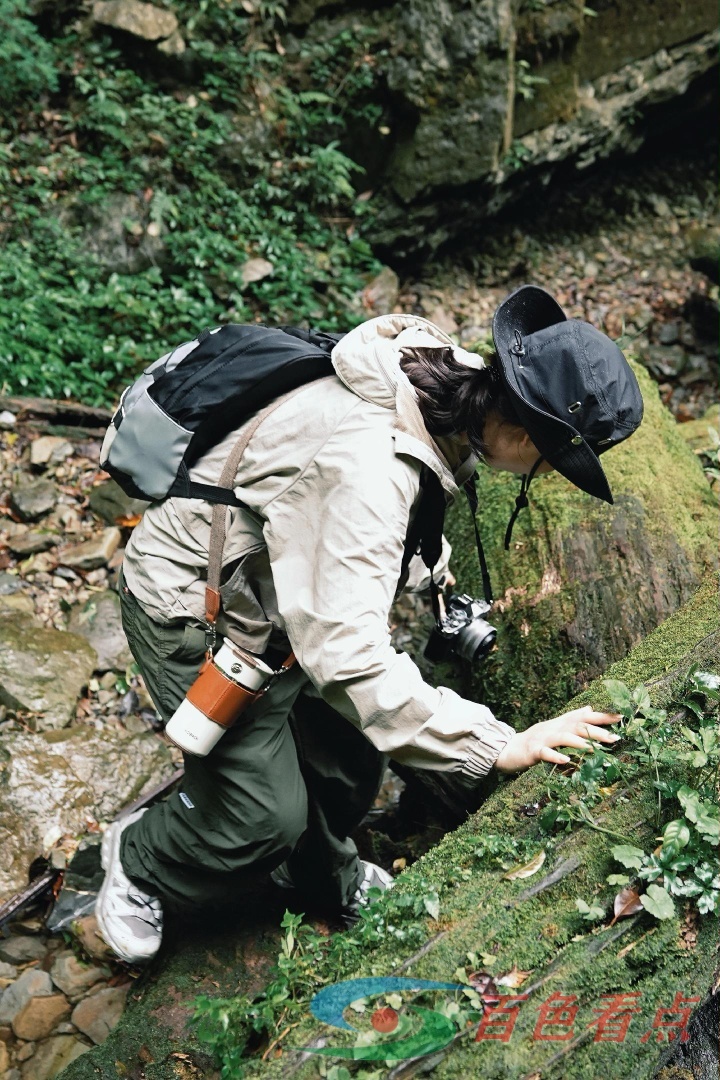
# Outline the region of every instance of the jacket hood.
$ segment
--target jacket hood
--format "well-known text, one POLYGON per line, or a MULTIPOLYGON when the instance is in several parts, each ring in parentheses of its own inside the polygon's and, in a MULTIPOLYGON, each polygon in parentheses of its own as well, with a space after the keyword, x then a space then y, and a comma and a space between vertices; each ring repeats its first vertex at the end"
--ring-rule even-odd
POLYGON ((333 349, 331 359, 337 375, 350 390, 364 400, 396 412, 396 452, 410 452, 435 471, 447 493, 453 497, 457 494, 457 484, 463 482, 471 472, 477 459, 467 457, 455 475, 451 472, 447 458, 425 427, 414 388, 400 367, 401 351, 407 347, 450 347, 457 361, 475 369, 485 367, 481 358, 457 346, 447 334, 429 320, 409 314, 391 314, 367 320, 345 335, 333 349))

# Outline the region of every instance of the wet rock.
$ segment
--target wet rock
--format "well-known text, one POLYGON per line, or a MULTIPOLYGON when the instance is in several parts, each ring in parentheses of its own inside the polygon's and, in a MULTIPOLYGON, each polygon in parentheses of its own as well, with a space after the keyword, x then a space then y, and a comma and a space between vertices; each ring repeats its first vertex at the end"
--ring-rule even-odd
POLYGON ((241 271, 241 278, 244 285, 257 281, 260 281, 274 273, 274 265, 266 259, 258 258, 254 258, 246 261, 243 265, 241 271))
POLYGON ((77 700, 82 689, 87 683, 95 667, 96 655, 86 640, 78 635, 46 628, 18 614, 0 620, 0 702, 10 708, 40 714, 31 720, 35 729, 41 731, 64 727, 73 720, 77 700))
POLYGON ((38 467, 61 462, 73 454, 73 447, 67 440, 56 436, 41 436, 33 441, 30 446, 30 457, 31 465, 38 467))
POLYGON ((147 41, 158 41, 169 37, 178 30, 178 20, 172 12, 138 0, 98 0, 92 6, 92 19, 99 24, 123 30, 147 41))
POLYGON ((51 979, 48 973, 35 968, 24 971, 17 980, 6 989, 0 998, 0 1024, 11 1023, 32 998, 50 996, 53 992, 51 979))
POLYGON ((114 526, 103 530, 101 534, 89 540, 66 549, 59 554, 58 558, 62 565, 83 570, 94 570, 105 565, 110 559, 119 545, 121 538, 120 529, 114 526))
POLYGON ((53 982, 64 994, 71 998, 83 993, 100 980, 110 976, 110 970, 80 961, 70 952, 59 954, 50 971, 50 975, 53 982))
POLYGON ((101 990, 79 1003, 73 1011, 72 1016, 72 1021, 79 1030, 97 1044, 102 1044, 119 1021, 122 1015, 129 987, 114 987, 101 990))
POLYGON ((362 290, 361 299, 363 307, 369 312, 370 316, 378 316, 394 312, 396 308, 399 294, 399 277, 390 267, 383 267, 379 274, 362 290))
POLYGON ((5 939, 0 939, 0 960, 9 965, 20 965, 44 958, 47 948, 44 940, 38 937, 21 934, 17 934, 5 939))
POLYGON ((22 1080, 53 1080, 73 1061, 91 1048, 76 1035, 58 1035, 43 1042, 38 1046, 34 1055, 22 1068, 22 1080))
POLYGON ((39 480, 14 487, 10 494, 10 505, 22 520, 28 522, 37 521, 52 510, 58 501, 58 490, 55 484, 49 480, 39 480))
POLYGON ((44 837, 84 832, 88 818, 111 820, 122 807, 173 772, 172 756, 166 745, 155 734, 132 735, 114 728, 98 731, 86 725, 33 735, 23 731, 4 732, 0 740, 0 849, 3 853, 0 869, 0 897, 26 884, 28 864, 44 850, 44 837))
POLYGON ((20 558, 46 551, 57 545, 59 538, 56 533, 38 530, 32 530, 10 538, 8 542, 9 549, 20 558))
POLYGON ((124 671, 133 660, 122 625, 120 610, 120 601, 116 592, 108 591, 93 595, 82 608, 73 610, 70 618, 69 629, 85 638, 97 654, 96 671, 124 671))
POLYGON ((35 1041, 49 1036, 58 1024, 68 1017, 71 1010, 68 1002, 62 993, 31 998, 12 1020, 13 1031, 18 1038, 30 1041, 35 1041))

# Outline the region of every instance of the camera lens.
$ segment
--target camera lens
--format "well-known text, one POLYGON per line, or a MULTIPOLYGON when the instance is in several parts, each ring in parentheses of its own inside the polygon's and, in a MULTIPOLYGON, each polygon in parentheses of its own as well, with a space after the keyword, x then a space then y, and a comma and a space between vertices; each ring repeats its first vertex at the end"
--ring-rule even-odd
POLYGON ((496 629, 482 618, 476 618, 461 630, 457 637, 456 652, 460 657, 471 662, 475 662, 489 653, 495 641, 497 634, 496 629))

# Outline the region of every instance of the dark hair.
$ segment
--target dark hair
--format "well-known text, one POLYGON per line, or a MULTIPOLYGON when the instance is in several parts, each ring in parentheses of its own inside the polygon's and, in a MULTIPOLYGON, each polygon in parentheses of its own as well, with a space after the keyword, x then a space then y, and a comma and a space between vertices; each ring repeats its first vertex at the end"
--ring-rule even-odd
POLYGON ((451 348, 415 347, 401 349, 400 366, 416 390, 420 409, 425 426, 430 434, 444 436, 466 431, 472 449, 481 455, 488 452, 483 436, 486 419, 490 413, 496 414, 505 422, 522 428, 522 423, 514 407, 510 394, 500 376, 497 364, 489 360, 483 370, 472 369, 456 361, 451 348))

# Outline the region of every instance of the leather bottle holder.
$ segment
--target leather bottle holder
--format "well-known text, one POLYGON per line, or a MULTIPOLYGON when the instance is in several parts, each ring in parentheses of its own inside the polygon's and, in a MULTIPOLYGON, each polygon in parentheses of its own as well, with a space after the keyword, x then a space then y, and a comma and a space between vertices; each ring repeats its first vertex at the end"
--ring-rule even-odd
POLYGON ((203 666, 196 680, 187 691, 186 698, 207 717, 224 728, 229 728, 248 707, 261 695, 262 691, 248 691, 228 677, 211 661, 203 666))

